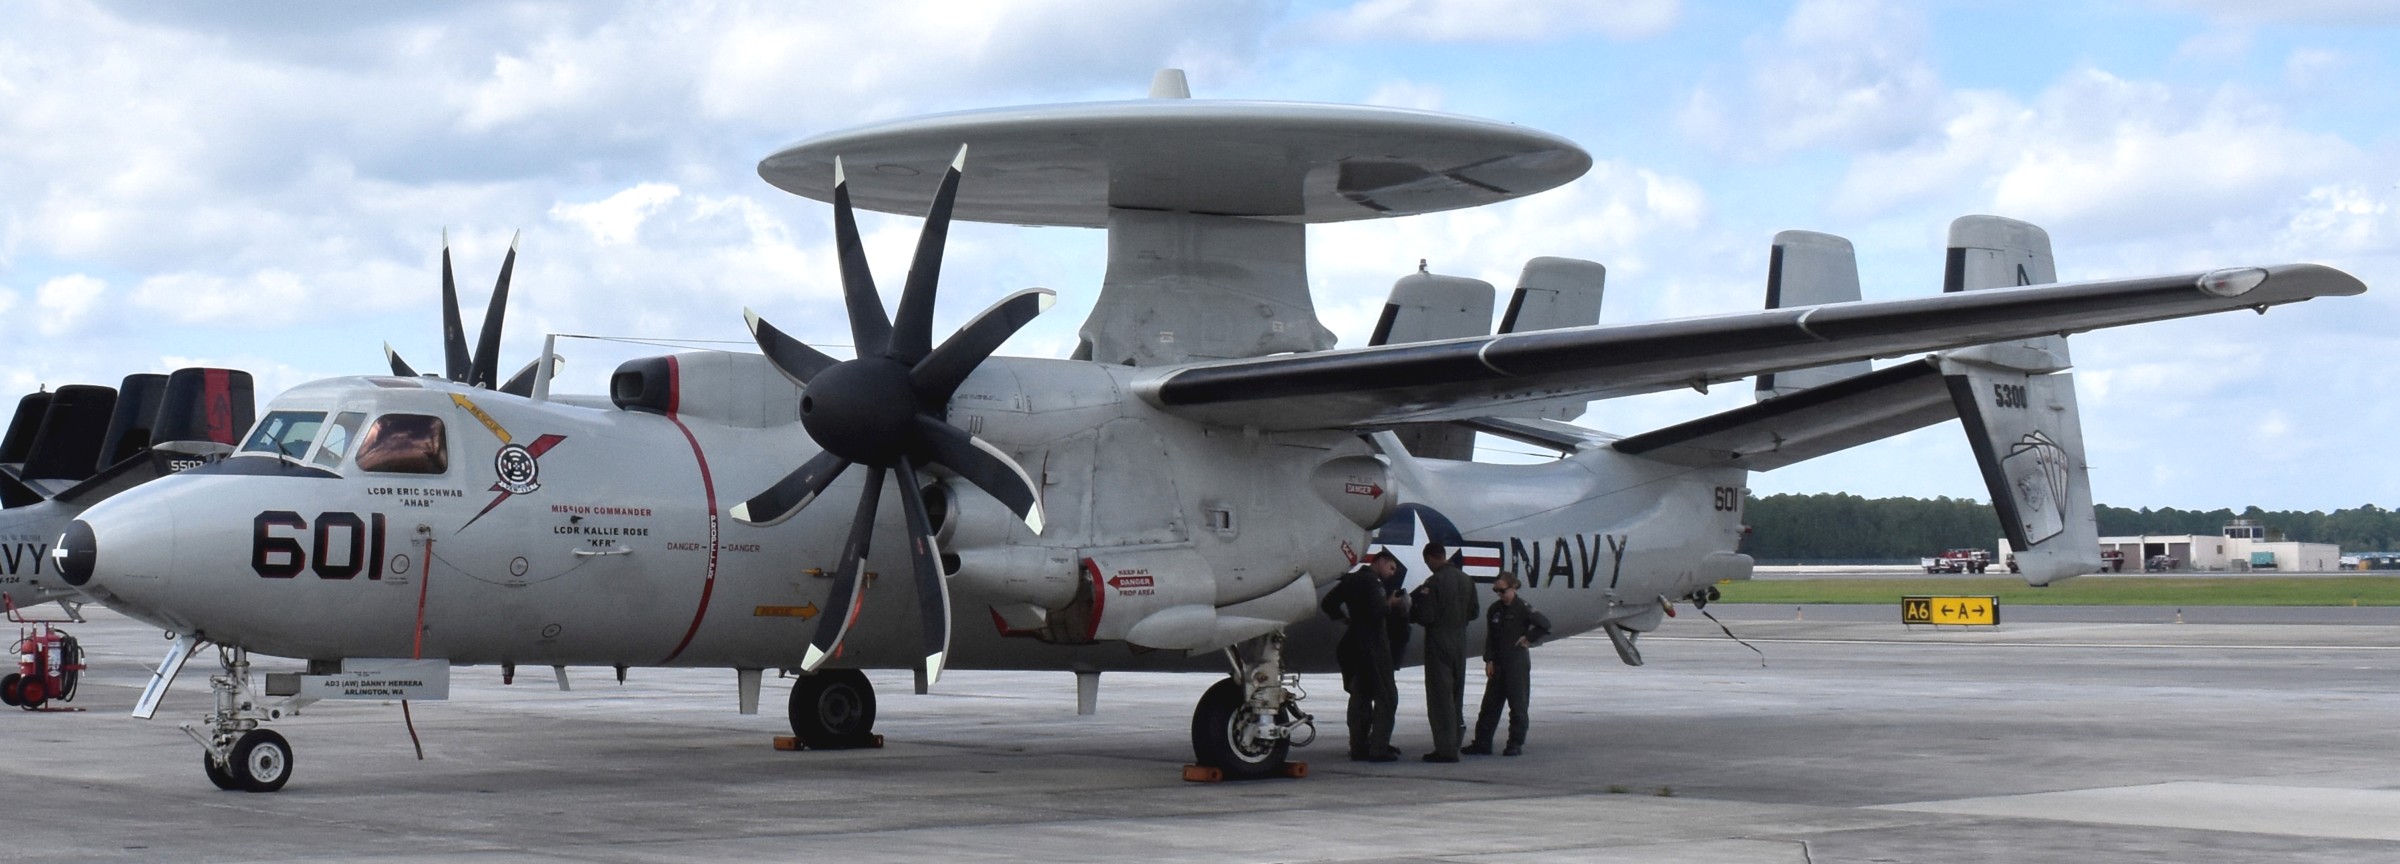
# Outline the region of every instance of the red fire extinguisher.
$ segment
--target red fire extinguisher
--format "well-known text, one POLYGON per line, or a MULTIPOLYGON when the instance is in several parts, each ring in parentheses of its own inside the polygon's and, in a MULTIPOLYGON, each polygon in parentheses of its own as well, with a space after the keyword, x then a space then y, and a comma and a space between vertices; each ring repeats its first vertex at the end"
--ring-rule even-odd
POLYGON ((45 623, 25 630, 14 647, 19 663, 19 671, 0 677, 0 703, 30 710, 42 710, 49 701, 70 701, 75 693, 84 666, 82 649, 74 637, 45 623))

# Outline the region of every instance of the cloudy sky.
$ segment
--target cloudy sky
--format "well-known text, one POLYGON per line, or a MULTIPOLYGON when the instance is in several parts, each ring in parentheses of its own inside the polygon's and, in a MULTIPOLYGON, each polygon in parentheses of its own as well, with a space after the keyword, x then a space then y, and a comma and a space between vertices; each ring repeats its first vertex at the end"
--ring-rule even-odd
MULTIPOLYGON (((756 162, 782 145, 828 131, 932 111, 1142 97, 1156 68, 1186 68, 1196 97, 1402 105, 1521 123, 1579 141, 1597 164, 1577 183, 1496 208, 1315 229, 1309 263, 1320 314, 1346 345, 1362 344, 1392 280, 1429 258, 1436 270, 1510 285, 1526 257, 1565 254, 1611 267, 1605 322, 1749 309, 1759 302, 1772 233, 1802 227, 1852 238, 1870 299, 1938 292, 1946 223, 1964 213, 1998 213, 2046 226, 2066 280, 2311 260, 2348 269, 2372 286, 2369 296, 2091 334, 2073 344, 2097 499, 2122 506, 2321 508, 2400 504, 2391 367, 2400 348, 2400 6, 2378 0, 2158 0, 1692 3, 1669 0, 1327 0, 1323 2, 713 3, 165 3, 17 0, 0 5, 0 385, 6 394, 201 363, 252 369, 266 394, 314 378, 380 371, 385 340, 424 366, 438 364, 438 255, 447 230, 473 325, 512 234, 523 232, 503 370, 531 359, 543 333, 652 337, 694 347, 741 340, 745 304, 814 342, 843 342, 827 208, 760 182, 756 162)), ((1025 285, 1059 289, 1062 303, 1003 351, 1063 357, 1097 290, 1104 242, 1099 231, 959 225, 953 233, 937 332, 1025 285)), ((1753 478, 1756 491, 1987 497, 1956 425, 1944 426, 1753 478)), ((1741 404, 1744 387, 1598 403, 1585 422, 1627 434, 1741 404)), ((566 388, 596 393, 617 362, 655 348, 568 339, 566 388)), ((917 220, 864 216, 877 271, 898 282, 917 220)))

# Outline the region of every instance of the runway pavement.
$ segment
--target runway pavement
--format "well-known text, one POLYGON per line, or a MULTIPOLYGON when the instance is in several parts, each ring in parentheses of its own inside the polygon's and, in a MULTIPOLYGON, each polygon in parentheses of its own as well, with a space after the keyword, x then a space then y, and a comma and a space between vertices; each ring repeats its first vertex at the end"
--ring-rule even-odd
POLYGON ((1896 862, 2400 862, 2400 623, 2181 624, 2043 619, 1978 630, 1911 630, 1871 614, 1720 605, 1710 608, 1765 658, 1688 611, 1641 642, 1647 665, 1623 667, 1604 638, 1567 639, 1536 651, 1533 735, 1526 755, 1430 766, 1419 679, 1404 670, 1400 744, 1412 758, 1383 766, 1343 761, 1339 682, 1311 675, 1307 705, 1327 721, 1305 780, 1186 784, 1189 712, 1205 676, 1111 674, 1103 681, 1099 716, 1078 717, 1069 674, 951 672, 929 696, 910 695, 908 674, 877 672, 884 750, 777 753, 782 686, 759 716, 738 716, 730 670, 636 670, 622 687, 603 669, 574 669, 570 693, 532 669, 504 688, 495 668, 458 669, 451 701, 412 705, 428 758, 416 761, 396 704, 324 703, 275 726, 294 742, 296 777, 281 794, 218 792, 200 775, 198 748, 175 727, 205 711, 207 665, 197 658, 154 722, 125 716, 164 644, 156 633, 103 612, 73 630, 93 652, 76 714, 0 713, 8 861, 1007 861, 1896 862))

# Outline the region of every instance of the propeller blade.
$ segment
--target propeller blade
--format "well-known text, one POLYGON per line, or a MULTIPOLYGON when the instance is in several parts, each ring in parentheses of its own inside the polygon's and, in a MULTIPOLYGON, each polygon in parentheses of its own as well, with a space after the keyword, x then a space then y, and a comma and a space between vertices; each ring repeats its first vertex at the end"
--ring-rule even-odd
POLYGON ((1026 288, 997 302, 941 342, 941 346, 907 371, 907 381, 925 406, 940 406, 948 401, 969 374, 1023 326, 1058 302, 1058 293, 1048 288, 1026 288))
POLYGON ((854 623, 862 606, 864 594, 860 574, 867 557, 885 472, 881 466, 867 466, 867 483, 862 490, 850 534, 843 550, 835 582, 802 664, 803 671, 813 672, 837 650, 847 632, 854 623))
POLYGON ((905 458, 895 464, 902 502, 910 533, 910 551, 920 609, 920 628, 927 684, 937 682, 945 666, 950 637, 952 609, 940 560, 940 554, 922 498, 917 474, 905 458))
POLYGON ((418 373, 397 354, 397 353, 387 341, 383 346, 387 360, 395 376, 410 378, 418 377, 418 373))
POLYGON ((766 490, 730 509, 729 516, 746 524, 765 526, 777 525, 809 504, 852 463, 829 452, 821 452, 766 490))
POLYGON ((931 331, 935 294, 946 244, 946 236, 967 150, 964 144, 945 173, 925 220, 894 320, 894 332, 886 356, 905 364, 914 364, 925 357, 931 348, 931 331))
POLYGON ((1027 473, 1013 458, 984 441, 929 415, 920 414, 916 417, 918 441, 932 461, 954 471, 1010 508, 1037 536, 1044 530, 1044 518, 1036 487, 1027 473))
POLYGON ((508 294, 517 253, 517 244, 521 233, 512 237, 511 245, 506 255, 485 315, 482 322, 479 340, 470 361, 469 385, 493 389, 498 385, 497 376, 498 354, 508 294))
POLYGON ((839 361, 812 348, 774 327, 750 309, 744 308, 744 317, 757 343, 776 368, 797 384, 804 386, 818 374, 839 361))
POLYGON ((1018 330, 1055 303, 1056 293, 1046 288, 1030 288, 1012 294, 993 305, 947 339, 910 370, 911 386, 925 405, 937 409, 946 403, 963 380, 985 359, 1018 330))
MULTIPOLYGON (((502 392, 524 397, 531 397, 534 382, 542 361, 538 359, 529 362, 514 374, 498 389, 502 392)), ((564 358, 553 356, 553 376, 559 367, 564 367, 564 358)))
POLYGON ((464 336, 446 231, 443 235, 442 279, 443 299, 443 336, 445 352, 445 379, 456 382, 465 382, 470 373, 472 364, 464 336))
POLYGON ((883 354, 890 346, 892 329, 868 266, 856 225, 841 161, 837 156, 834 198, 838 257, 856 357, 864 357, 883 354))

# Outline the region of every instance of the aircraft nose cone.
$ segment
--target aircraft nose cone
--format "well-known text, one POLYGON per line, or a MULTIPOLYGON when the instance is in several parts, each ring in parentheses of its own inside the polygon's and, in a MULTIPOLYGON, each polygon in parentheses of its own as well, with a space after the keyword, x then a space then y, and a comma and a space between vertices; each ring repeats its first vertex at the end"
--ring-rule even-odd
POLYGON ((70 586, 84 587, 92 577, 96 555, 96 539, 92 527, 83 520, 78 519, 70 522, 55 547, 53 553, 56 570, 70 586))

